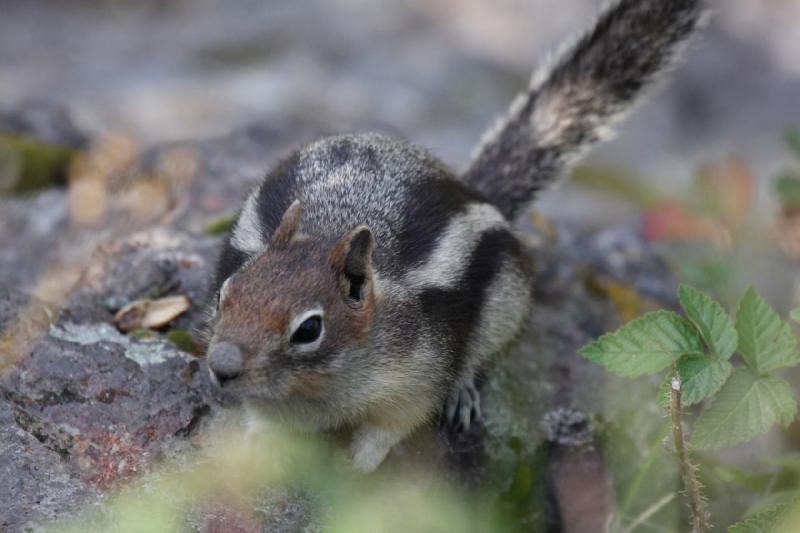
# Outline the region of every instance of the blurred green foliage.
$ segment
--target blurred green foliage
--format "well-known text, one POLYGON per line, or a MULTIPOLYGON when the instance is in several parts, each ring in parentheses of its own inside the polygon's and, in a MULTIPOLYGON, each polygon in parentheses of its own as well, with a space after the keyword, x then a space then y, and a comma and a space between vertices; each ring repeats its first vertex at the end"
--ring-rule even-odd
POLYGON ((236 222, 237 218, 236 216, 226 216, 217 219, 209 223, 204 229, 204 233, 212 236, 223 235, 231 231, 236 222))
POLYGON ((75 155, 75 151, 70 148, 44 143, 33 138, 11 133, 0 132, 0 193, 16 193, 30 191, 66 183, 70 163, 75 155))
POLYGON ((260 493, 286 486, 299 486, 320 496, 319 508, 312 511, 323 530, 338 533, 348 533, 357 531, 410 533, 507 531, 508 529, 479 495, 466 493, 454 486, 431 480, 430 476, 422 472, 406 471, 385 476, 378 474, 367 477, 351 471, 347 462, 335 449, 310 435, 292 434, 272 428, 267 431, 256 432, 244 438, 226 431, 215 434, 204 449, 191 458, 164 465, 113 495, 100 509, 88 511, 74 520, 46 525, 45 531, 64 533, 116 532, 129 533, 185 531, 188 522, 195 522, 207 511, 225 530, 234 530, 248 519, 237 513, 237 502, 254 501, 260 493))

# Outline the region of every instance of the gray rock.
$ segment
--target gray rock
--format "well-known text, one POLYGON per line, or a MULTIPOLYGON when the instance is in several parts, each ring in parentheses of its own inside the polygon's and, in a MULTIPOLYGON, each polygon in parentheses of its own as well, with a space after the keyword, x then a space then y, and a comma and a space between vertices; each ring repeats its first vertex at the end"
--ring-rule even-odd
POLYGON ((62 189, 48 189, 29 197, 4 197, 0 194, 0 284, 26 289, 31 288, 61 251, 59 243, 68 231, 67 207, 67 192, 62 189))
MULTIPOLYGON (((129 339, 106 324, 80 325, 64 323, 53 327, 26 353, 13 353, 16 364, 4 372, 0 381, 0 499, 3 511, 0 516, 3 531, 16 531, 31 523, 42 523, 67 516, 101 497, 104 490, 144 471, 157 459, 178 453, 189 445, 187 438, 210 411, 209 403, 213 396, 207 376, 200 362, 189 358, 165 341, 129 339)), ((0 303, 0 324, 32 304, 13 291, 6 290, 0 303)))
POLYGON ((77 511, 88 500, 99 498, 102 492, 79 480, 59 451, 45 445, 40 441, 46 438, 32 427, 27 411, 7 400, 1 400, 0 405, 0 499, 4 508, 0 516, 0 528, 4 531, 18 531, 31 520, 50 521, 65 517, 77 511))
POLYGON ((92 323, 100 321, 110 321, 112 314, 133 301, 146 298, 154 299, 172 295, 184 295, 191 301, 189 312, 179 316, 170 326, 174 328, 189 330, 201 325, 205 317, 208 285, 213 276, 219 240, 209 236, 192 234, 166 227, 157 227, 108 242, 97 249, 84 269, 85 273, 78 288, 72 293, 63 315, 67 321, 92 323))
POLYGON ((12 110, 0 110, 0 131, 6 131, 26 136, 47 144, 76 148, 84 148, 88 143, 89 137, 75 124, 69 111, 66 107, 56 102, 40 100, 31 100, 20 103, 12 110))
MULTIPOLYGON (((243 194, 280 152, 275 146, 290 139, 268 127, 255 127, 219 140, 183 145, 199 154, 198 173, 183 190, 191 198, 164 224, 130 233, 110 232, 84 264, 79 281, 60 309, 29 298, 25 291, 35 283, 38 267, 35 255, 19 250, 1 259, 19 274, 4 273, 2 280, 14 282, 21 290, 0 290, 0 326, 24 339, 11 345, 0 385, 1 450, 0 507, 3 527, 10 531, 70 515, 87 506, 101 505, 106 490, 150 470, 157 461, 178 459, 200 444, 213 427, 232 423, 231 413, 219 406, 227 401, 212 390, 202 361, 194 360, 165 339, 171 331, 201 328, 217 249, 224 236, 203 234, 202 228, 221 213, 235 213, 243 194), (133 300, 180 294, 190 297, 191 308, 164 329, 141 338, 117 331, 111 323, 113 312, 133 300)), ((531 235, 533 264, 536 274, 536 310, 519 345, 486 374, 482 388, 484 420, 463 434, 431 426, 396 448, 382 469, 388 476, 421 466, 430 484, 441 481, 487 495, 488 500, 523 529, 590 530, 606 519, 617 488, 611 481, 620 475, 613 450, 625 448, 630 459, 650 448, 660 417, 644 408, 632 414, 626 401, 635 387, 648 388, 652 384, 626 385, 624 397, 620 398, 621 383, 575 354, 583 343, 620 323, 618 311, 607 295, 592 288, 597 275, 627 287, 657 305, 673 305, 673 282, 657 252, 631 231, 596 233, 558 224, 552 234, 531 235), (634 416, 636 436, 618 429, 617 421, 634 416)), ((188 528, 212 532, 226 516, 243 531, 315 530, 321 527, 326 498, 295 487, 264 491, 231 508, 230 501, 198 502, 186 519, 188 528)), ((57 260, 65 252, 54 244, 77 237, 61 234, 59 222, 52 233, 36 231, 64 197, 13 205, 14 233, 0 234, 13 243, 31 242, 51 250, 57 260)), ((651 483, 651 491, 672 489, 671 468, 651 483)), ((137 168, 148 168, 166 146, 145 153, 137 168)))

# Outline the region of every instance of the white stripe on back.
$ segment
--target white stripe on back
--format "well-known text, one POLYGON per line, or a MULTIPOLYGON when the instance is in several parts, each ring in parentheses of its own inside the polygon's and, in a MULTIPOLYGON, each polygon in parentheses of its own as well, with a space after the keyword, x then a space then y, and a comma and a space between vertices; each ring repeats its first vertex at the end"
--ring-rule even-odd
POLYGON ((453 287, 462 276, 468 265, 470 257, 484 232, 498 228, 508 228, 508 222, 494 206, 484 203, 476 203, 468 206, 465 213, 457 216, 449 223, 446 229, 438 239, 437 245, 425 263, 418 268, 410 271, 405 277, 406 284, 410 287, 418 288, 428 286, 447 288, 453 287))
POLYGON ((257 187, 248 197, 243 208, 232 234, 231 243, 234 247, 242 252, 252 255, 259 253, 265 249, 267 245, 263 233, 258 212, 257 205, 260 187, 257 187))

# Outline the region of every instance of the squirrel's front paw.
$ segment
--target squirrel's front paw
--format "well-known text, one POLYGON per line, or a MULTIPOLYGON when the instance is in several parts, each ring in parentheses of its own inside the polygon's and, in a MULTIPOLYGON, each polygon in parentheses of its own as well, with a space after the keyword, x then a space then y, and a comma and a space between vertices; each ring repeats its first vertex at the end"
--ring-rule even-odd
POLYGON ((468 431, 472 423, 480 418, 480 394, 475 384, 473 378, 455 388, 446 401, 444 410, 445 422, 452 427, 465 432, 468 431))
POLYGON ((354 468, 364 473, 373 472, 383 462, 391 448, 405 436, 406 432, 389 430, 370 426, 364 426, 357 430, 353 438, 350 448, 351 455, 354 468))

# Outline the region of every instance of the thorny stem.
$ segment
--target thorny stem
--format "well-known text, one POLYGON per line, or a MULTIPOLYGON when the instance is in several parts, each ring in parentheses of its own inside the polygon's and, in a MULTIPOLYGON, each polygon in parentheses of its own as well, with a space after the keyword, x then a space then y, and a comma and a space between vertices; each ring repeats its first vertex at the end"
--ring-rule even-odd
POLYGON ((670 393, 670 411, 674 443, 678 453, 683 481, 686 489, 690 508, 693 518, 693 533, 706 533, 710 528, 708 511, 706 507, 706 502, 701 493, 701 487, 695 475, 695 466, 691 463, 684 438, 680 417, 681 405, 681 380, 677 368, 671 382, 670 393))

